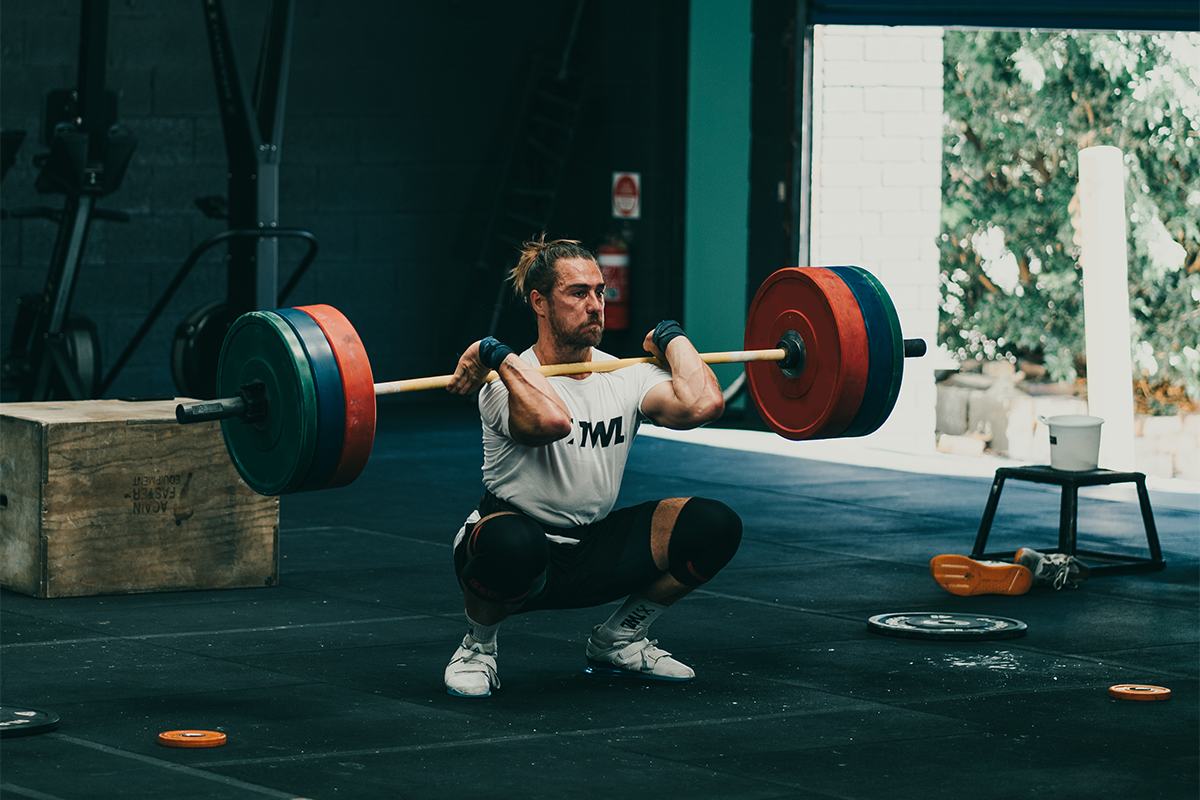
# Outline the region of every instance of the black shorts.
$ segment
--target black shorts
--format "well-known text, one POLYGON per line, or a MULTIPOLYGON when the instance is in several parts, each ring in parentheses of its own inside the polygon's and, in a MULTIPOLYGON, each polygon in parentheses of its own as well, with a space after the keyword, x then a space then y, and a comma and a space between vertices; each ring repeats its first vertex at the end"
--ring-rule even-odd
MULTIPOLYGON (((577 545, 548 540, 549 557, 544 590, 524 602, 518 613, 541 610, 591 607, 608 603, 645 588, 659 578, 663 572, 655 566, 651 552, 651 523, 658 501, 651 501, 634 506, 615 510, 603 519, 580 527, 560 528, 538 524, 546 533, 579 540, 577 545)), ((520 512, 514 507, 495 498, 489 493, 479 505, 480 517, 503 511, 520 512)), ((467 536, 463 536, 454 553, 456 574, 460 574, 467 561, 467 536)))

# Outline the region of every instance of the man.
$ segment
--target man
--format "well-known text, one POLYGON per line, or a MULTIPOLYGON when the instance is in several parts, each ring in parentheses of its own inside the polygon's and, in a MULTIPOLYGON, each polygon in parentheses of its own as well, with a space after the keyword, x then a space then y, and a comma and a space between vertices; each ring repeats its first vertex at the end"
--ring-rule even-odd
POLYGON ((594 255, 574 240, 545 241, 528 242, 512 275, 514 287, 536 314, 539 339, 521 357, 491 336, 470 346, 460 359, 448 390, 464 395, 481 388, 478 400, 483 427, 485 495, 455 537, 454 560, 465 603, 469 630, 444 673, 448 693, 464 697, 485 697, 500 686, 496 663, 498 626, 508 615, 538 610, 599 606, 626 597, 624 604, 605 622, 593 628, 586 647, 587 672, 676 681, 692 680, 694 673, 646 636, 651 623, 668 607, 713 576, 733 558, 743 533, 740 518, 724 504, 704 498, 671 498, 613 511, 630 446, 642 418, 676 429, 694 428, 718 418, 725 408, 718 381, 675 322, 666 320, 647 335, 643 346, 670 368, 641 364, 610 372, 546 378, 535 366, 612 359, 598 349, 604 322, 604 281, 594 255), (500 379, 484 385, 485 376, 494 368, 500 379))

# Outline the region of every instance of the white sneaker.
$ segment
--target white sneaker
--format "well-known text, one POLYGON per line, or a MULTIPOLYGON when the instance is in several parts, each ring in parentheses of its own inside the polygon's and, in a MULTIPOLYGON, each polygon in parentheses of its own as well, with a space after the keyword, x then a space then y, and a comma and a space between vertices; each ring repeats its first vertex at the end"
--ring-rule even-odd
POLYGON ((1015 555, 1015 563, 1022 565, 1029 569, 1035 584, 1051 585, 1054 589, 1075 588, 1089 577, 1090 568, 1072 556, 1056 553, 1044 554, 1029 548, 1021 548, 1015 555))
POLYGON ((657 640, 650 640, 644 637, 636 640, 622 639, 607 643, 597 640, 596 636, 601 626, 596 626, 588 640, 586 651, 588 665, 585 671, 589 674, 644 678, 668 681, 688 681, 694 679, 695 673, 691 668, 675 659, 668 652, 657 647, 657 640))
POLYGON ((492 690, 500 687, 496 663, 496 650, 490 653, 485 652, 481 645, 465 637, 445 671, 444 681, 449 694, 460 697, 487 697, 491 695, 492 690))

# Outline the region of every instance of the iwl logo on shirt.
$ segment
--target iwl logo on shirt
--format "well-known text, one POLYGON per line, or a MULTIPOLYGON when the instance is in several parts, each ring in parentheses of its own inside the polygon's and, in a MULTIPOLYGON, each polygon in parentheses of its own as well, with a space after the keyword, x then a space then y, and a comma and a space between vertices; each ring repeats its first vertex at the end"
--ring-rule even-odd
MULTIPOLYGON (((623 417, 616 417, 607 422, 600 422, 578 421, 579 431, 579 446, 583 447, 590 443, 592 447, 607 447, 611 444, 622 444, 627 440, 623 433, 623 417)), ((566 442, 570 445, 575 445, 575 437, 566 442)))

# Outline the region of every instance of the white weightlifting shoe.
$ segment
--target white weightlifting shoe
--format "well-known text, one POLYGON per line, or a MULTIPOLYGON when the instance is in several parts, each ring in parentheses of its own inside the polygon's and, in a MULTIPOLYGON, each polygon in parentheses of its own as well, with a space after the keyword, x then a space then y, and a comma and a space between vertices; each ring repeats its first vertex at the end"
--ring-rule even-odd
POLYGON ((1065 588, 1075 588, 1089 577, 1090 568, 1072 556, 1056 553, 1044 554, 1029 548, 1021 548, 1015 555, 1014 561, 1030 570, 1034 584, 1052 586, 1056 591, 1065 588))
POLYGON ((694 679, 695 673, 691 668, 675 659, 668 652, 657 647, 657 640, 650 640, 644 637, 636 640, 620 639, 614 642, 604 642, 596 638, 601 626, 596 626, 589 638, 586 649, 587 663, 586 672, 590 674, 626 677, 637 677, 668 681, 688 681, 694 679))
POLYGON ((490 696, 493 689, 500 687, 496 663, 496 650, 493 646, 491 653, 485 652, 482 646, 466 636, 445 671, 444 680, 448 693, 455 696, 472 698, 490 696))

